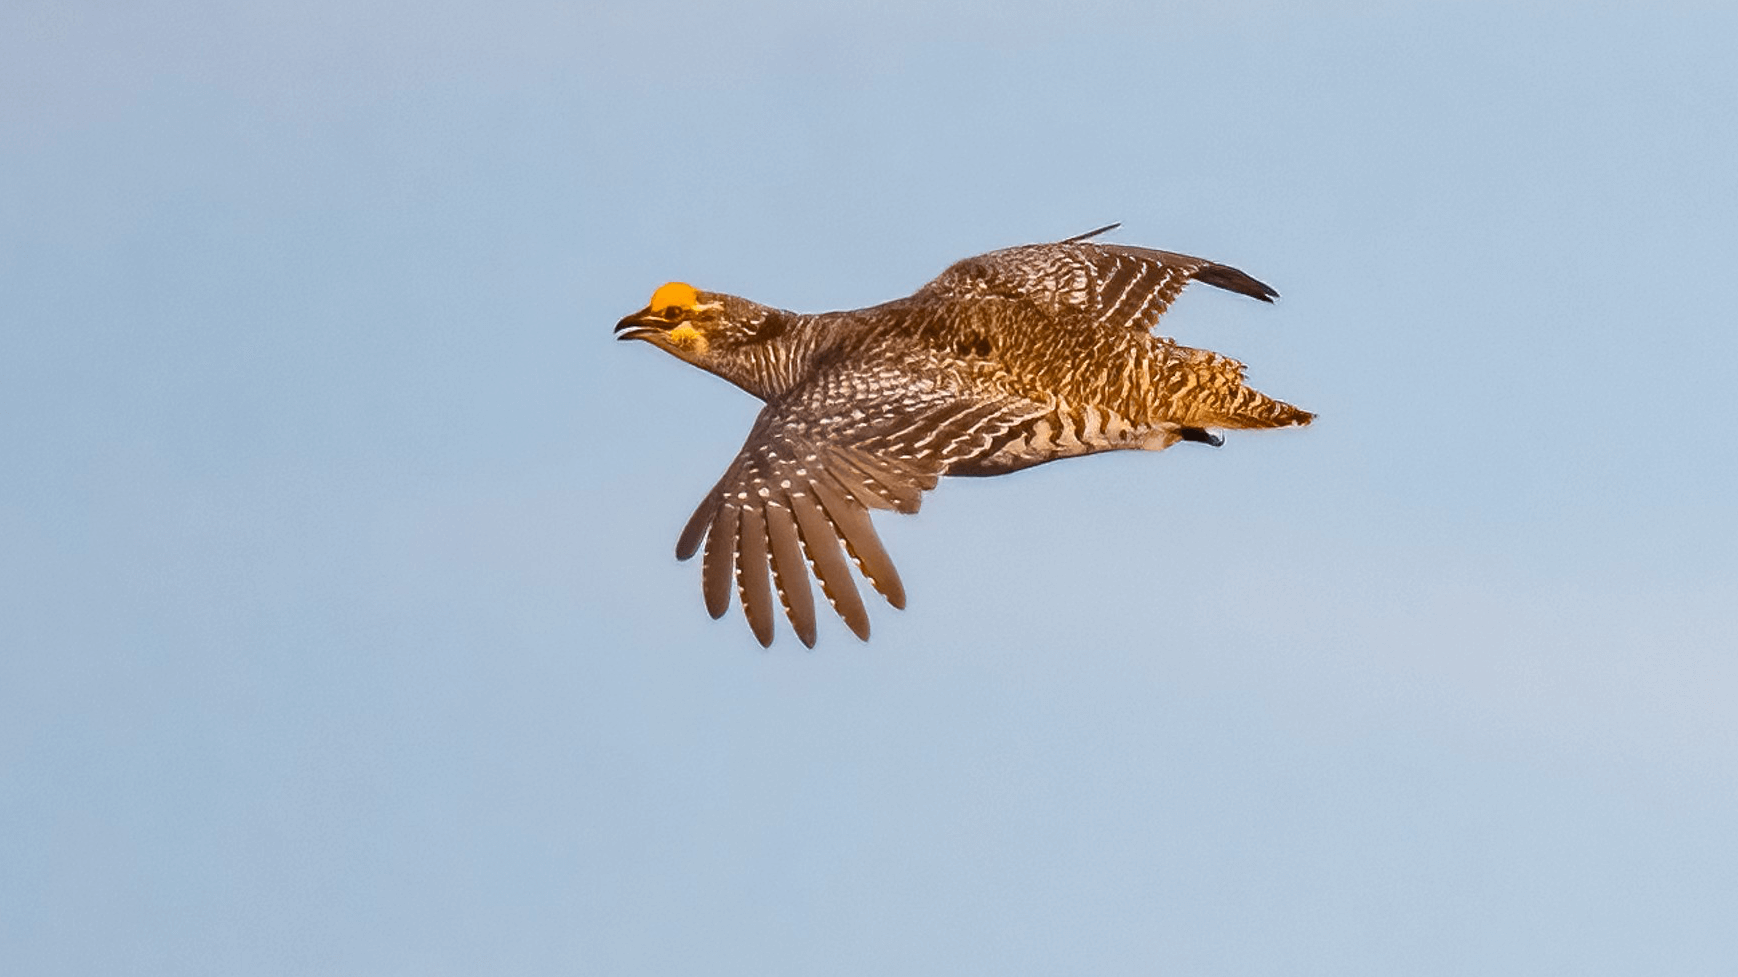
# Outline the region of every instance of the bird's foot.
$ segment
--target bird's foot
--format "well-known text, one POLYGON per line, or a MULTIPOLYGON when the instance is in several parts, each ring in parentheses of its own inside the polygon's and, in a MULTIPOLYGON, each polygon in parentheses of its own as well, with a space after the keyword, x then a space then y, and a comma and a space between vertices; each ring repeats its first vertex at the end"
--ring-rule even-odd
POLYGON ((1203 428, 1191 427, 1183 427, 1178 430, 1178 434, 1182 440, 1206 444, 1216 447, 1223 445, 1223 438, 1213 434, 1203 428))

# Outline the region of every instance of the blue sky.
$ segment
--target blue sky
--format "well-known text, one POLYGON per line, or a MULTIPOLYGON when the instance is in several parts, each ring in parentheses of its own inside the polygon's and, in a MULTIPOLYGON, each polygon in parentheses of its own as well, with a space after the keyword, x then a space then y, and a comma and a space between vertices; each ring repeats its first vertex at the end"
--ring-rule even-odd
POLYGON ((22 2, 0 11, 0 540, 0 959, 16 974, 1635 974, 1729 974, 1738 963, 1738 451, 1730 277, 1738 261, 1737 15, 1720 5, 1128 3, 811 6, 764 3, 133 5, 22 2), (1236 264, 1281 291, 1277 306, 1190 290, 1162 331, 1245 360, 1255 386, 1321 414, 1314 427, 941 484, 919 516, 877 519, 911 596, 906 612, 874 605, 871 644, 826 621, 813 653, 789 637, 762 653, 738 616, 707 618, 695 566, 671 557, 681 523, 739 446, 757 406, 738 390, 609 331, 670 278, 799 310, 857 307, 907 293, 965 254, 1074 234, 1116 220, 1116 239, 1236 264))

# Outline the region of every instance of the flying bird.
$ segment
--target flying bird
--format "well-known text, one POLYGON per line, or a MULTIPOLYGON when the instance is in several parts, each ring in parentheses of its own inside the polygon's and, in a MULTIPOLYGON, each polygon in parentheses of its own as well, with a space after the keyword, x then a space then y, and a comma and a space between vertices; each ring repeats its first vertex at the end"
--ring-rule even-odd
POLYGON ((1158 319, 1191 280, 1271 303, 1276 291, 1235 268, 1182 254, 1091 241, 1115 224, 1059 242, 1013 247, 961 260, 910 296, 858 310, 805 315, 673 281, 656 289, 647 306, 616 324, 617 338, 642 340, 729 381, 765 402, 741 451, 689 519, 675 550, 682 561, 702 551, 702 594, 713 619, 728 611, 733 584, 755 637, 765 647, 773 642, 775 592, 799 640, 813 648, 817 622, 810 570, 833 608, 859 639, 868 640, 869 619, 846 558, 895 609, 905 607, 904 587, 870 520, 871 508, 913 514, 940 476, 997 476, 1058 459, 1124 449, 1159 451, 1182 440, 1220 446, 1215 430, 1308 425, 1314 415, 1245 386, 1243 363, 1151 333, 1158 319))

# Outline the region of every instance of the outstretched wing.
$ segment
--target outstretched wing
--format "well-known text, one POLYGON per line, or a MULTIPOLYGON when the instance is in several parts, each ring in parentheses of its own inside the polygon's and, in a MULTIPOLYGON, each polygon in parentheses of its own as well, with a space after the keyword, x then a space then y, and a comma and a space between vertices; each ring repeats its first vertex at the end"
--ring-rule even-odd
POLYGON ((707 610, 716 619, 728 609, 733 579, 752 631, 763 646, 770 645, 774 631, 772 594, 775 590, 799 638, 811 648, 815 641, 815 607, 809 580, 810 566, 834 609, 860 639, 869 637, 868 615, 847 564, 847 556, 892 606, 904 608, 904 588, 869 518, 872 507, 914 514, 927 490, 954 465, 991 452, 996 440, 1031 413, 1027 401, 972 402, 915 378, 879 373, 824 372, 761 411, 740 453, 693 514, 680 537, 675 554, 685 561, 703 547, 702 588, 707 610))
POLYGON ((1143 333, 1151 329, 1188 282, 1196 280, 1270 303, 1278 294, 1269 286, 1234 268, 1200 258, 1153 249, 1087 242, 1094 232, 1058 243, 1015 247, 968 258, 955 263, 916 294, 916 299, 975 300, 992 297, 1029 300, 1057 320, 1123 325, 1143 333))

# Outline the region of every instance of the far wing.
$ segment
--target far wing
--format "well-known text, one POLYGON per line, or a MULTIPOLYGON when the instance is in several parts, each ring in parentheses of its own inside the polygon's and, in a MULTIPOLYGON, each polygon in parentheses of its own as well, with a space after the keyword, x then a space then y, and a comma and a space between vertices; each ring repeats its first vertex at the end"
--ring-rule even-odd
POLYGON ((1270 303, 1278 295, 1273 289, 1237 269, 1200 258, 1153 249, 1085 242, 1090 234, 1059 243, 1021 246, 959 260, 917 293, 915 299, 963 300, 996 297, 1027 300, 1058 320, 1074 319, 1095 324, 1116 323, 1141 332, 1149 331, 1189 281, 1196 280, 1270 303))
POLYGON ((818 376, 784 399, 764 407, 739 455, 692 515, 677 544, 677 558, 687 560, 704 546, 701 581, 706 607, 715 619, 726 613, 733 581, 751 628, 763 646, 770 645, 774 633, 772 595, 775 590, 799 638, 812 648, 816 626, 810 567, 835 610, 858 637, 867 640, 870 621, 848 566, 847 556, 894 608, 905 606, 904 587, 870 520, 870 508, 916 513, 922 497, 951 466, 989 452, 1012 425, 1030 415, 1026 402, 972 403, 915 379, 837 373, 818 376))

